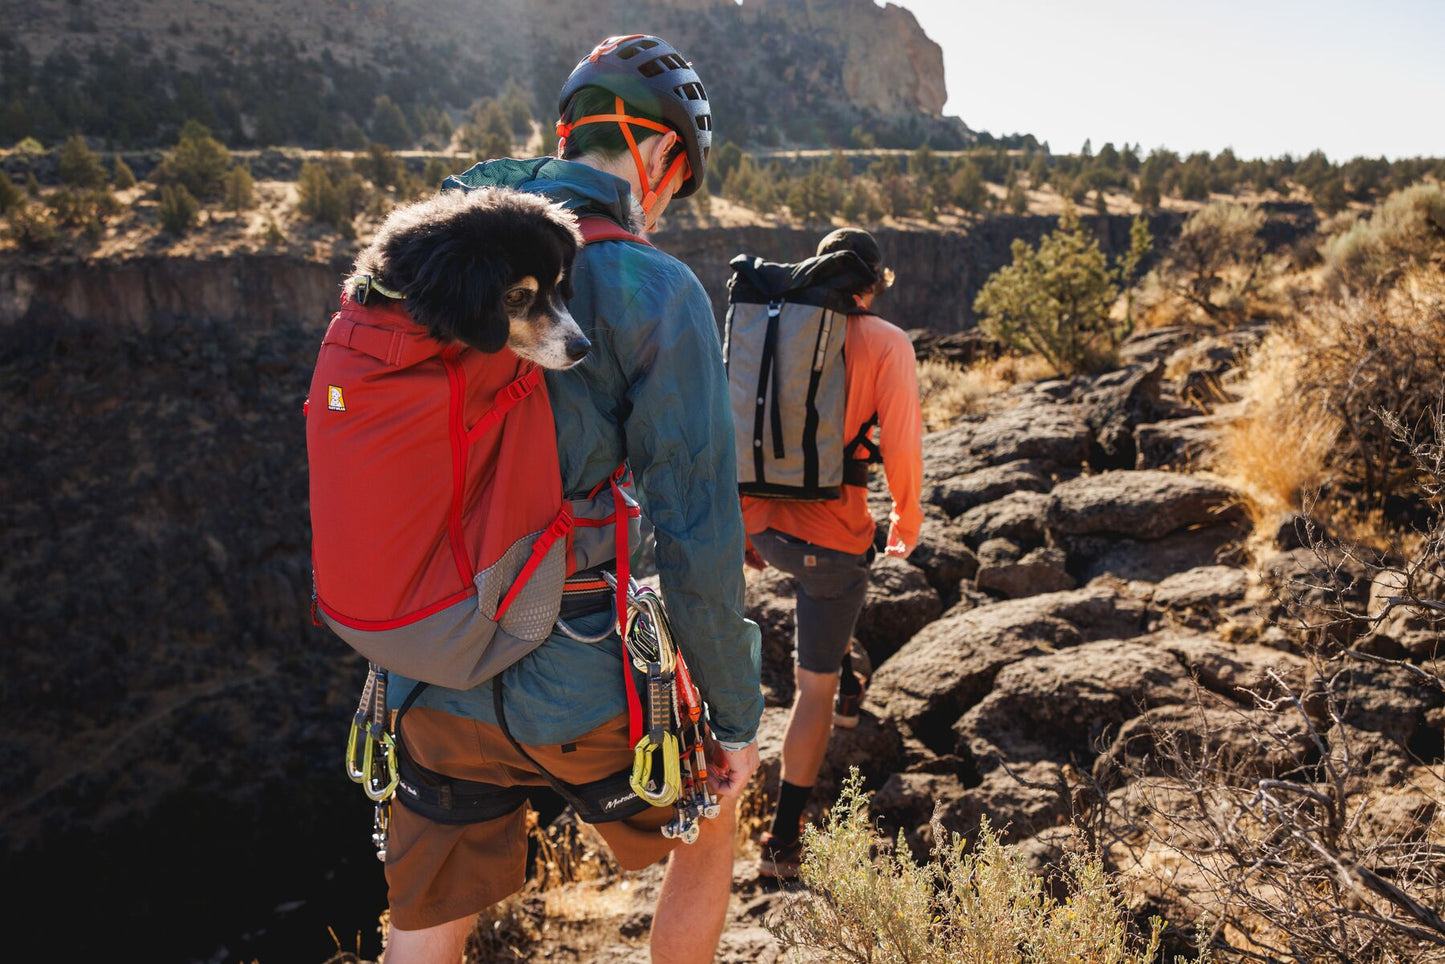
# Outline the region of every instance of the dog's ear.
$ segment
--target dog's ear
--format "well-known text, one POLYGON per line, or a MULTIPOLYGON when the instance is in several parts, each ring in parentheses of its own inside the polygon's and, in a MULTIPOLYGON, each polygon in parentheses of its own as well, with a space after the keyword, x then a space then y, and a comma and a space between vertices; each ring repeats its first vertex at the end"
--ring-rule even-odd
POLYGON ((431 237, 427 256, 416 263, 407 290, 407 306, 414 321, 426 327, 433 338, 443 341, 459 340, 483 352, 494 353, 505 347, 511 325, 502 299, 510 280, 511 268, 507 258, 497 249, 480 250, 466 238, 451 238, 439 241, 431 237))

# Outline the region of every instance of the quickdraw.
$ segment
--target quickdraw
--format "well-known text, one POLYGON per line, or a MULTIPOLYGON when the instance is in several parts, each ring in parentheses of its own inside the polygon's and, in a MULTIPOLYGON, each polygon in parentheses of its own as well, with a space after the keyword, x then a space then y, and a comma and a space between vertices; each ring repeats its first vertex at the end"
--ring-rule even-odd
MULTIPOLYGON (((635 792, 654 806, 675 805, 677 813, 662 829, 664 835, 690 844, 698 838, 699 820, 716 818, 721 808, 707 781, 707 767, 701 699, 675 643, 660 594, 629 580, 627 595, 627 620, 621 631, 628 660, 645 677, 647 725, 635 748, 631 785, 635 792)), ((615 585, 614 577, 604 574, 615 585)))
POLYGON ((368 663, 368 674, 352 724, 347 744, 345 766, 351 780, 361 785, 366 796, 376 804, 373 833, 378 859, 385 861, 390 802, 400 780, 394 740, 386 725, 386 674, 376 663, 368 663))

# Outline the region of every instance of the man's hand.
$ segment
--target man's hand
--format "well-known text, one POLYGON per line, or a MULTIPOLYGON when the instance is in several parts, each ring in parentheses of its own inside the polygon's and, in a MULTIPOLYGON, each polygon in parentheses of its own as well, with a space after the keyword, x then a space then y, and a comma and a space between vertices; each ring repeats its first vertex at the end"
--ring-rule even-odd
POLYGON ((759 571, 766 569, 768 564, 755 547, 748 541, 745 545, 745 551, 744 555, 745 565, 759 571))
POLYGON ((760 757, 756 739, 739 750, 726 750, 709 735, 707 739, 708 781, 709 787, 720 796, 729 796, 741 793, 760 764, 760 757))
POLYGON ((900 558, 906 558, 911 552, 914 547, 899 537, 895 527, 891 526, 885 548, 885 555, 900 558))

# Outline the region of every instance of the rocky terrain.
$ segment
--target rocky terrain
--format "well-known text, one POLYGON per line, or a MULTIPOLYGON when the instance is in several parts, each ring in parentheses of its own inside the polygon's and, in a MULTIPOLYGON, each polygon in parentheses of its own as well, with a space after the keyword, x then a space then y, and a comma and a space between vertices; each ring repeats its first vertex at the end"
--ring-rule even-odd
MULTIPOLYGON (((146 942, 159 960, 323 960, 341 947, 374 959, 385 887, 369 846, 371 808, 342 775, 341 752, 364 666, 338 639, 310 624, 306 473, 301 403, 345 257, 294 252, 272 256, 7 261, 0 273, 0 452, 0 610, 8 643, 0 652, 0 692, 18 720, 0 755, 17 791, 0 804, 9 870, 29 884, 9 905, 21 918, 50 922, 57 891, 87 908, 91 927, 67 940, 78 957, 105 952, 127 928, 170 922, 146 942)), ((907 561, 879 560, 857 637, 876 673, 859 729, 835 734, 819 804, 857 764, 885 827, 924 849, 935 803, 947 828, 968 832, 985 815, 1044 864, 1067 845, 1078 796, 1097 780, 1126 811, 1138 781, 1110 782, 1161 731, 1194 733, 1200 712, 1215 722, 1216 746, 1266 773, 1282 764, 1230 736, 1273 670, 1294 681, 1310 675, 1271 589, 1317 565, 1288 523, 1269 544, 1251 543, 1236 492, 1200 468, 1209 438, 1239 411, 1233 373, 1265 328, 1248 324, 1222 336, 1176 327, 1139 332, 1122 349, 1122 368, 1099 376, 1022 383, 925 441, 926 522, 920 547, 907 561)), ((623 879, 593 861, 583 881, 526 895, 502 929, 550 960, 642 960, 655 873, 623 879)), ((1442 757, 1441 702, 1386 668, 1354 674, 1352 724, 1370 739, 1369 766, 1409 803, 1421 769, 1442 757)), ((1010 231, 1045 229, 1050 219, 998 218, 974 233, 886 235, 902 271, 922 270, 949 251, 976 269, 940 270, 930 297, 955 310, 1006 249, 1010 231)), ((765 784, 775 771, 791 684, 791 602, 787 581, 768 571, 750 582, 750 612, 764 629, 765 784)), ((813 244, 802 229, 770 235, 678 230, 659 241, 691 261, 717 298, 727 256, 752 246, 784 259, 813 244)), ((751 876, 752 839, 742 842, 737 901, 721 960, 768 961, 777 955, 763 924, 778 895, 751 876)), ((919 353, 967 352, 963 315, 916 335, 919 353)), ((1379 653, 1423 653, 1418 628, 1401 623, 1375 632, 1379 653)), ((1140 883, 1133 906, 1188 921, 1181 898, 1140 883)), ((47 953, 53 937, 41 926, 18 934, 20 955, 47 953)), ((935 315, 899 299, 887 313, 921 330, 935 315)), ((877 516, 887 502, 875 481, 877 516)))

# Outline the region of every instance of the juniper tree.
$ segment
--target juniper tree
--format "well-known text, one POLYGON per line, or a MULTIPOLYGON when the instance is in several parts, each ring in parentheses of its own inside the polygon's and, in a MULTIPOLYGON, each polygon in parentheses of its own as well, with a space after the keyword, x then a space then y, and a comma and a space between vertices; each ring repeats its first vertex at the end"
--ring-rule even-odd
POLYGON ((199 209, 199 202, 183 184, 162 186, 158 214, 162 227, 169 233, 180 235, 185 233, 197 223, 199 209))
POLYGON ((118 154, 114 156, 112 179, 113 186, 118 190, 124 190, 136 186, 137 180, 133 172, 121 156, 118 154))
POLYGON ((227 175, 225 182, 225 207, 235 213, 255 207, 254 182, 249 170, 243 163, 234 167, 227 175))
POLYGON ((981 317, 980 327, 988 337, 1017 350, 1038 353, 1061 374, 1074 374, 1107 360, 1124 334, 1124 326, 1108 317, 1117 295, 1113 274, 1095 239, 1085 231, 1071 205, 1060 218, 1059 227, 1041 241, 1037 251, 1019 238, 1012 243, 1012 262, 992 275, 975 300, 974 309, 981 317))
POLYGON ((0 216, 23 203, 23 197, 21 192, 10 179, 8 175, 0 171, 0 216))
POLYGON ((370 123, 371 135, 374 140, 392 147, 402 147, 409 146, 413 139, 413 133, 402 110, 388 96, 383 94, 375 102, 370 123))
POLYGON ((97 154, 90 150, 82 136, 74 133, 66 141, 59 154, 58 163, 58 172, 62 182, 72 187, 83 189, 96 189, 103 188, 108 180, 107 174, 97 154))
POLYGON ((211 135, 209 129, 197 121, 189 120, 183 127, 176 144, 156 170, 155 181, 162 186, 172 185, 185 188, 193 199, 214 199, 223 195, 226 177, 231 167, 231 157, 229 151, 211 135))

